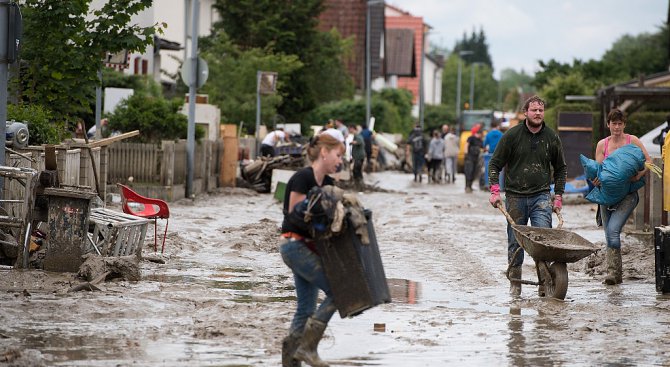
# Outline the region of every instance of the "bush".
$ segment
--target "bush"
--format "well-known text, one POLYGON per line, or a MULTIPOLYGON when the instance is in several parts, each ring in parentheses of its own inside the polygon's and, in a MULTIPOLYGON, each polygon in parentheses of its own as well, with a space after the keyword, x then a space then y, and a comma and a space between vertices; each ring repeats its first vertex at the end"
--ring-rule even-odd
MULTIPOLYGON (((403 89, 384 89, 382 92, 372 95, 371 104, 371 116, 375 117, 375 130, 392 133, 401 133, 406 134, 412 129, 411 104, 411 93, 403 89)), ((324 104, 313 110, 309 113, 305 121, 308 126, 303 126, 303 131, 307 131, 310 125, 323 125, 330 119, 337 119, 343 121, 346 125, 353 124, 362 125, 365 121, 366 100, 362 99, 357 100, 345 100, 324 104)))
MULTIPOLYGON (((121 102, 117 107, 114 113, 109 116, 109 130, 126 132, 136 130, 140 130, 140 135, 132 140, 143 142, 158 142, 162 140, 185 139, 187 135, 187 117, 179 112, 183 104, 182 99, 176 99, 169 101, 161 97, 148 96, 142 93, 138 93, 121 102)), ((200 140, 204 135, 204 129, 196 125, 195 137, 200 140)))
POLYGON ((7 119, 21 122, 25 122, 28 126, 29 134, 29 145, 58 144, 67 136, 67 130, 64 121, 55 121, 54 116, 52 111, 39 105, 15 105, 9 104, 7 107, 7 119))
POLYGON ((454 113, 451 108, 443 104, 438 105, 426 105, 424 112, 424 131, 431 131, 437 129, 441 131, 441 126, 444 124, 451 125, 455 125, 456 121, 454 113))
POLYGON ((665 121, 668 114, 664 112, 642 111, 633 113, 629 116, 626 125, 625 131, 629 134, 635 135, 639 137, 644 135, 655 128, 660 125, 665 121))

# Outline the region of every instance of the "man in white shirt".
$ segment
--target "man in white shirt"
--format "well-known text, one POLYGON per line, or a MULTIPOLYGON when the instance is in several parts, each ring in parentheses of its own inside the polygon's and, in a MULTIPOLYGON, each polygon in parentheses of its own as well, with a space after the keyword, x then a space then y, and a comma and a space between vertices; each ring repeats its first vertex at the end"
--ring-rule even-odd
POLYGON ((288 142, 290 141, 288 134, 284 133, 283 128, 279 128, 273 131, 266 135, 261 144, 260 153, 261 156, 275 157, 275 148, 279 143, 288 142))

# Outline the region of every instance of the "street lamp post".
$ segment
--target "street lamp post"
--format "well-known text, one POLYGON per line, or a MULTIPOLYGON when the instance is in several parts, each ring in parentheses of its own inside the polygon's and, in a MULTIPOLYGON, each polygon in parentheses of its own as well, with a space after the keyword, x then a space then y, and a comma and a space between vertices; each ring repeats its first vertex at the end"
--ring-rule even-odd
POLYGON ((462 67, 462 57, 473 53, 473 51, 465 50, 461 50, 458 54, 459 57, 458 60, 457 85, 456 90, 456 119, 460 119, 460 113, 461 93, 461 89, 462 67))
POLYGON ((471 76, 470 85, 469 106, 469 110, 473 110, 474 108, 474 86, 475 68, 477 65, 484 64, 481 62, 473 62, 471 65, 471 76))
POLYGON ((371 42, 371 23, 370 6, 385 2, 382 0, 366 0, 366 35, 365 54, 366 58, 365 65, 366 101, 366 109, 365 124, 367 127, 370 122, 371 112, 371 42))

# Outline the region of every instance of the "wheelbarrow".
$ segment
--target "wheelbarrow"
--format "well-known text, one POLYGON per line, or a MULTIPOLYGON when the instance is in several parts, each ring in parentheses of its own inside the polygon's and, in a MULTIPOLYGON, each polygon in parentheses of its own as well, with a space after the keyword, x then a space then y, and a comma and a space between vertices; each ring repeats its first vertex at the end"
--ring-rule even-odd
POLYGON ((524 250, 535 260, 538 282, 520 279, 510 278, 509 274, 511 267, 511 263, 507 270, 507 278, 512 282, 539 286, 538 294, 542 297, 546 296, 563 300, 567 294, 568 280, 567 263, 576 262, 599 250, 597 246, 575 233, 561 229, 563 225, 563 218, 561 212, 557 213, 559 223, 557 228, 541 228, 515 224, 513 219, 505 209, 502 204, 498 204, 498 208, 505 216, 512 228, 516 239, 520 246, 514 253, 512 259, 516 258, 519 251, 524 250))

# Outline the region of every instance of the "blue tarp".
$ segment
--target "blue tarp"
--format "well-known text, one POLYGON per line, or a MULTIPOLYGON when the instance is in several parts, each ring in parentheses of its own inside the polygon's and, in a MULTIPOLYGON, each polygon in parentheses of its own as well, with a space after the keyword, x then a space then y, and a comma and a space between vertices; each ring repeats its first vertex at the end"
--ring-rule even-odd
POLYGON ((580 161, 584 168, 587 179, 592 180, 597 176, 601 183, 600 187, 594 187, 586 196, 586 200, 603 205, 613 205, 619 202, 629 193, 639 190, 645 183, 643 179, 636 182, 631 182, 630 178, 644 168, 645 158, 643 151, 637 146, 633 144, 627 144, 622 147, 617 149, 610 155, 601 164, 580 154, 580 161))

